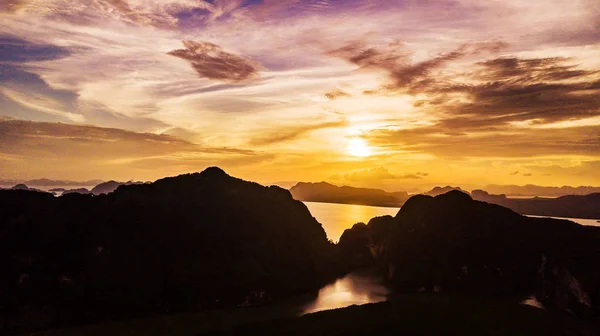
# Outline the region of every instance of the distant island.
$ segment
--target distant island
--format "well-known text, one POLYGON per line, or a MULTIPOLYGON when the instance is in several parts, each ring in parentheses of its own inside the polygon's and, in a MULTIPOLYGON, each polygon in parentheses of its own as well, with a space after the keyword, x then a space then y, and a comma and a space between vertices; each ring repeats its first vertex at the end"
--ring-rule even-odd
POLYGON ((484 187, 483 189, 492 194, 504 194, 508 196, 531 197, 556 197, 572 195, 586 195, 596 193, 600 193, 600 187, 588 186, 579 186, 575 187, 571 186, 564 186, 558 187, 550 186, 526 185, 522 186, 516 185, 498 185, 492 184, 484 187))
MULTIPOLYGON (((436 196, 453 191, 458 191, 470 195, 475 199, 504 206, 522 214, 556 217, 575 218, 600 219, 600 193, 585 195, 571 195, 554 198, 543 198, 539 197, 527 198, 510 198, 503 194, 499 195, 489 193, 483 190, 475 190, 469 192, 458 187, 449 186, 441 187, 437 186, 421 195, 436 196)), ((346 186, 337 186, 326 182, 314 183, 304 183, 300 182, 289 190, 295 199, 312 202, 364 205, 386 207, 402 207, 411 195, 405 192, 389 192, 379 189, 358 188, 346 186)))
MULTIPOLYGON (((63 187, 49 189, 47 192, 57 195, 80 194, 88 194, 97 195, 108 194, 113 192, 119 187, 123 185, 132 185, 148 183, 149 182, 137 182, 131 181, 125 182, 109 181, 107 182, 102 182, 90 189, 81 187, 72 189, 62 188, 63 187)), ((28 187, 25 183, 21 183, 14 186, 9 189, 16 190, 25 190, 43 192, 47 191, 35 188, 28 187)), ((4 188, 0 188, 1 191, 4 188)))
POLYGON ((24 180, 0 180, 0 186, 10 186, 18 184, 24 184, 29 186, 38 187, 62 187, 85 186, 92 186, 97 185, 105 181, 98 179, 83 181, 59 180, 55 180, 44 178, 40 179, 24 180))
POLYGON ((349 204, 388 207, 400 207, 409 197, 408 193, 402 192, 390 193, 380 189, 358 188, 346 186, 337 186, 326 182, 314 183, 309 183, 301 182, 289 189, 293 197, 298 200, 304 201, 330 203, 349 204))

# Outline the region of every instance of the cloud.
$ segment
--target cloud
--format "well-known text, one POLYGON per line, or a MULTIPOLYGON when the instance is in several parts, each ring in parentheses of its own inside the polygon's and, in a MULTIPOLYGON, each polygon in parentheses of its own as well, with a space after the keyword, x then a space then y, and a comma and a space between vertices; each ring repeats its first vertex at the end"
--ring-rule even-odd
MULTIPOLYGON (((412 94, 419 95, 412 106, 433 118, 428 125, 409 129, 389 127, 373 130, 371 136, 367 136, 372 143, 389 148, 427 153, 443 157, 513 157, 537 155, 598 155, 600 151, 598 146, 600 139, 596 132, 600 131, 600 70, 580 67, 570 58, 559 57, 522 58, 514 56, 504 56, 475 62, 468 73, 464 71, 453 76, 439 68, 436 72, 437 79, 427 79, 426 85, 411 85, 412 94)), ((435 57, 432 62, 426 61, 427 67, 455 58, 448 53, 447 57, 435 57)))
POLYGON ((117 168, 120 170, 144 170, 149 172, 150 168, 163 171, 184 170, 194 171, 206 164, 222 162, 228 163, 265 160, 265 156, 248 149, 210 147, 197 144, 167 134, 137 133, 120 129, 59 123, 37 122, 6 118, 1 118, 0 123, 0 156, 14 159, 3 168, 3 173, 9 175, 22 170, 27 170, 29 174, 35 173, 39 176, 59 175, 64 176, 70 173, 82 176, 88 171, 97 171, 109 172, 117 168), (150 161, 161 164, 145 167, 139 163, 150 161))
POLYGON ((309 133, 319 130, 343 127, 347 125, 347 121, 332 121, 328 122, 325 122, 300 126, 296 126, 282 127, 276 130, 255 138, 250 141, 250 145, 262 146, 275 144, 283 142, 295 140, 309 133))
POLYGON ((397 42, 381 47, 371 47, 362 42, 351 43, 341 48, 330 51, 328 55, 340 58, 366 69, 372 68, 387 71, 391 82, 385 86, 385 90, 406 90, 410 92, 416 92, 424 90, 437 83, 438 79, 432 76, 432 72, 443 67, 450 62, 469 56, 485 53, 496 53, 509 45, 502 41, 493 41, 491 42, 465 43, 451 52, 439 54, 432 58, 418 62, 411 62, 411 52, 405 49, 403 45, 397 42))
POLYGON ((327 99, 332 100, 338 99, 339 98, 348 97, 351 95, 346 92, 339 89, 337 89, 326 93, 325 96, 327 99))
POLYGON ((510 127, 478 128, 470 128, 467 133, 453 133, 443 123, 409 129, 397 130, 383 129, 375 130, 364 136, 373 146, 396 152, 425 153, 441 158, 523 158, 539 156, 600 156, 600 125, 550 129, 517 129, 510 127))
POLYGON ((72 52, 67 48, 45 44, 38 44, 19 38, 7 35, 0 35, 0 62, 23 62, 44 61, 53 60, 69 56, 72 52))
MULTIPOLYGON (((122 113, 116 112, 97 102, 82 100, 76 91, 63 89, 57 89, 52 87, 38 75, 21 69, 24 66, 14 66, 10 64, 0 64, 0 100, 4 108, 1 112, 9 116, 33 119, 44 121, 57 121, 83 123, 96 123, 100 122, 109 127, 126 127, 130 129, 155 129, 168 128, 167 124, 148 117, 131 117, 122 113)), ((38 50, 34 46, 33 50, 38 50)))
MULTIPOLYGON (((436 109, 443 109, 449 114, 458 118, 467 117, 480 128, 485 124, 496 125, 520 121, 531 121, 535 123, 546 123, 572 119, 580 119, 600 115, 600 72, 596 70, 578 69, 575 65, 569 64, 569 58, 538 58, 534 59, 498 58, 478 63, 483 69, 475 74, 474 80, 483 79, 483 81, 475 84, 459 83, 451 83, 437 89, 438 94, 462 94, 468 101, 459 103, 449 100, 441 100, 441 104, 436 104, 436 109)), ((446 123, 453 122, 451 118, 446 123)))
POLYGON ((519 174, 519 171, 515 171, 513 172, 512 172, 508 175, 514 176, 519 174))
POLYGON ((0 12, 13 12, 17 10, 23 6, 27 1, 25 0, 2 0, 2 2, 0 2, 0 12))
POLYGON ((183 41, 185 48, 169 52, 168 54, 191 62, 192 66, 201 78, 205 78, 217 80, 238 82, 247 80, 258 76, 258 69, 259 65, 257 63, 242 57, 225 51, 219 46, 212 43, 206 42, 183 41))

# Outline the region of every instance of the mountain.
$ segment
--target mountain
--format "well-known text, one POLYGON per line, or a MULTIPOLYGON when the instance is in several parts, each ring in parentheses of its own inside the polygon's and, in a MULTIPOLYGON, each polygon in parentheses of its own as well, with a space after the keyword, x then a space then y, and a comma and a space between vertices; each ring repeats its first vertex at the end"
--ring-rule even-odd
POLYGON ((135 182, 131 181, 125 182, 119 182, 111 180, 111 181, 101 183, 92 188, 91 193, 95 195, 107 194, 112 192, 116 190, 119 186, 124 185, 129 185, 142 184, 145 182, 135 182))
POLYGON ((289 190, 295 199, 304 201, 347 204, 366 205, 388 207, 400 207, 408 198, 408 194, 403 192, 391 193, 378 189, 358 188, 346 186, 338 186, 330 184, 326 182, 312 183, 299 182, 289 190))
POLYGON ((443 187, 436 186, 431 190, 427 192, 423 193, 423 195, 434 196, 434 197, 443 194, 447 193, 454 190, 460 191, 468 194, 468 192, 458 187, 447 186, 443 187))
POLYGON ((97 196, 76 194, 54 197, 50 194, 18 190, 0 190, 0 318, 8 332, 28 332, 32 330, 171 312, 257 304, 279 299, 298 292, 315 291, 337 274, 334 258, 334 245, 329 242, 321 225, 315 220, 302 202, 294 200, 289 191, 278 187, 266 187, 229 176, 215 166, 202 172, 162 179, 150 184, 121 186, 114 192, 97 196))
POLYGON ((40 179, 24 180, 0 180, 0 185, 4 185, 25 184, 30 186, 41 187, 57 187, 80 186, 91 186, 99 184, 104 181, 97 179, 85 181, 56 180, 53 180, 45 178, 40 179))
POLYGON ((542 198, 538 197, 530 199, 515 199, 506 197, 506 195, 493 195, 481 190, 475 190, 471 193, 474 199, 482 201, 501 205, 521 214, 545 216, 575 218, 600 219, 600 193, 596 193, 587 195, 573 195, 563 196, 556 198, 542 198))
POLYGON ((72 189, 64 190, 62 193, 63 196, 69 194, 77 193, 80 194, 91 194, 91 191, 86 188, 78 188, 76 189, 72 189))
POLYGON ((586 186, 580 186, 576 187, 570 186, 555 187, 545 186, 530 185, 521 186, 515 185, 489 185, 484 188, 487 191, 492 194, 505 194, 508 196, 533 196, 556 197, 570 195, 586 195, 594 193, 600 193, 600 187, 586 186))
POLYGON ((30 191, 41 192, 45 192, 45 191, 34 188, 31 188, 26 185, 26 184, 21 183, 16 185, 9 189, 12 190, 21 190, 30 191))
POLYGON ((435 197, 418 195, 409 199, 395 217, 387 216, 372 219, 366 226, 356 226, 344 233, 340 239, 339 246, 344 252, 348 268, 358 259, 367 264, 372 259, 372 265, 378 265, 398 293, 455 293, 497 298, 525 298, 533 295, 544 305, 573 313, 581 317, 600 318, 600 269, 596 266, 600 257, 600 228, 583 226, 569 221, 543 218, 533 218, 522 216, 507 208, 474 200, 464 192, 452 191, 435 197), (371 256, 364 256, 367 250, 371 256))

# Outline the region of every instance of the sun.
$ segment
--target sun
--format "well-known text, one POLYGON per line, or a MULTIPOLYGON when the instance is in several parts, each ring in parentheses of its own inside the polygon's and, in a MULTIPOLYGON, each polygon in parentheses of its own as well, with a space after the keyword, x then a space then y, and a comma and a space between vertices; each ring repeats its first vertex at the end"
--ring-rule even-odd
POLYGON ((353 138, 348 141, 347 152, 349 154, 356 157, 367 157, 371 155, 372 155, 372 150, 364 139, 360 138, 353 138))

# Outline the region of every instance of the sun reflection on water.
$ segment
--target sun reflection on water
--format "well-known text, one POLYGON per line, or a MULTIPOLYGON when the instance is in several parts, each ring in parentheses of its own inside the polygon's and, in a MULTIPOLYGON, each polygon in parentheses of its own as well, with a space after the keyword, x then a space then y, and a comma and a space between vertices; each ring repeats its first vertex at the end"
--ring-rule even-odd
POLYGON ((302 314, 307 314, 325 310, 347 307, 353 305, 359 305, 386 301, 389 290, 374 278, 367 275, 363 275, 355 273, 351 273, 343 278, 339 279, 334 283, 324 287, 319 292, 317 299, 303 309, 302 314))

